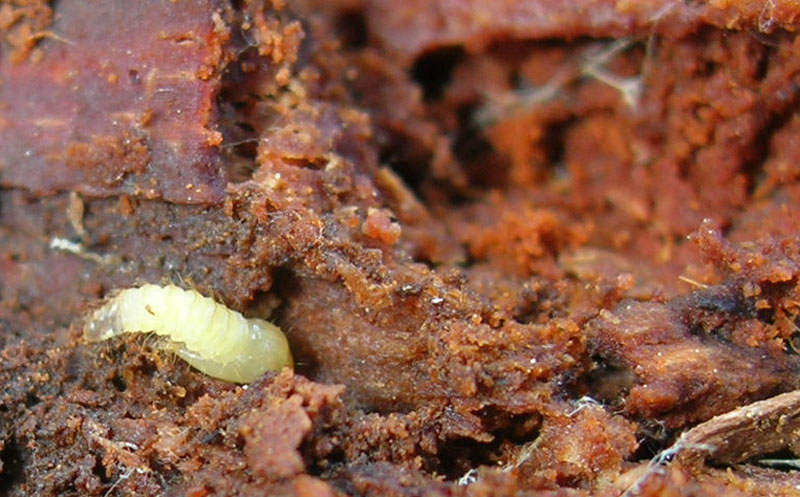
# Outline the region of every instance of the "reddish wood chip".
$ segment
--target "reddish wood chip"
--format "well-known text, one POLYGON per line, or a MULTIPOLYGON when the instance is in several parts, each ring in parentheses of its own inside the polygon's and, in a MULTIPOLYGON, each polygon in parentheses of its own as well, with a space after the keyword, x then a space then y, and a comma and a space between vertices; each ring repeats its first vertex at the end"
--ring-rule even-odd
POLYGON ((7 50, 0 61, 0 151, 0 185, 25 187, 44 194, 70 188, 89 195, 129 194, 184 203, 204 203, 221 201, 226 181, 218 147, 220 137, 215 128, 215 102, 224 69, 228 31, 221 17, 220 2, 212 0, 186 0, 178 8, 168 0, 145 0, 134 2, 63 0, 48 31, 32 35, 42 39, 23 61, 7 50))

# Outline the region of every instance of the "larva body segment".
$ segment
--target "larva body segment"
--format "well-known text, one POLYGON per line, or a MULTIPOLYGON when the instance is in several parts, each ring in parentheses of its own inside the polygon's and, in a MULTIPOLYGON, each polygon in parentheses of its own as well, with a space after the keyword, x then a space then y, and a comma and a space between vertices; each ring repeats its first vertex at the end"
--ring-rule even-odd
POLYGON ((174 285, 161 286, 148 284, 140 287, 122 290, 91 315, 84 329, 85 338, 91 342, 105 340, 124 333, 142 333, 151 332, 169 339, 166 347, 201 372, 223 380, 239 383, 251 383, 264 372, 294 365, 286 338, 279 328, 262 319, 249 319, 217 302, 192 290, 185 290, 174 285))

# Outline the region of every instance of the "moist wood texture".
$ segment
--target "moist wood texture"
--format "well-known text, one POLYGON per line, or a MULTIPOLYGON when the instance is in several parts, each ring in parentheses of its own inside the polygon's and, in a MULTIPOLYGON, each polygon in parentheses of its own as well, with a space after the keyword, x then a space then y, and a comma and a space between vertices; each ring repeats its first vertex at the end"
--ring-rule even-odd
MULTIPOLYGON (((221 88, 221 76, 232 53, 230 26, 223 20, 230 15, 221 3, 202 0, 183 0, 179 6, 160 1, 125 2, 107 1, 89 3, 69 0, 60 4, 51 24, 31 31, 27 36, 38 43, 24 57, 7 54, 0 65, 2 109, 0 113, 0 182, 7 186, 24 187, 44 194, 68 189, 96 195, 130 194, 181 202, 220 202, 227 179, 218 147, 222 139, 217 118, 216 98, 221 88)), ((7 2, 3 7, 9 16, 25 16, 24 7, 15 13, 7 2)))
POLYGON ((586 2, 571 8, 549 1, 484 2, 274 1, 157 0, 136 2, 8 1, 0 9, 0 495, 218 495, 371 496, 798 495, 796 474, 758 466, 759 457, 792 457, 798 449, 786 393, 798 389, 800 291, 798 106, 797 7, 788 2, 586 2), (160 349, 153 338, 125 337, 89 345, 81 335, 84 319, 118 289, 145 283, 172 284, 197 290, 250 317, 269 318, 286 331, 296 360, 296 373, 268 373, 245 389, 206 377, 160 349), (681 436, 722 451, 706 458, 650 459, 678 444, 681 436))

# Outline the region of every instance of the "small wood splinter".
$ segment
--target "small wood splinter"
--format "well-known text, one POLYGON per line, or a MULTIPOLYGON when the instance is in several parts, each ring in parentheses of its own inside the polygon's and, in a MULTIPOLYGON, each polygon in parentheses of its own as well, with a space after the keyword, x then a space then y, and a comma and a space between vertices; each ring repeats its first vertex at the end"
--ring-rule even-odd
POLYGON ((266 372, 294 366, 286 337, 277 326, 262 319, 247 319, 239 313, 193 290, 186 290, 174 285, 161 286, 149 284, 140 287, 122 290, 91 315, 84 329, 85 338, 91 342, 106 340, 125 333, 154 333, 168 338, 165 348, 173 352, 199 371, 216 378, 237 383, 250 383, 266 372))

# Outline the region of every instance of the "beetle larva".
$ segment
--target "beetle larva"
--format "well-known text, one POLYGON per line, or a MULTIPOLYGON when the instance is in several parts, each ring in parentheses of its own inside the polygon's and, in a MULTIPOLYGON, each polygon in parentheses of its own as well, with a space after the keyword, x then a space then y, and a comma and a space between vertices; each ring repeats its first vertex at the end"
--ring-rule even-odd
POLYGON ((286 338, 279 328, 262 319, 249 319, 219 303, 192 290, 186 290, 174 285, 161 286, 148 284, 140 287, 122 290, 92 314, 84 329, 85 338, 92 343, 127 333, 142 333, 151 332, 169 339, 165 348, 172 351, 198 370, 210 376, 237 383, 250 383, 265 372, 294 365, 286 338))

